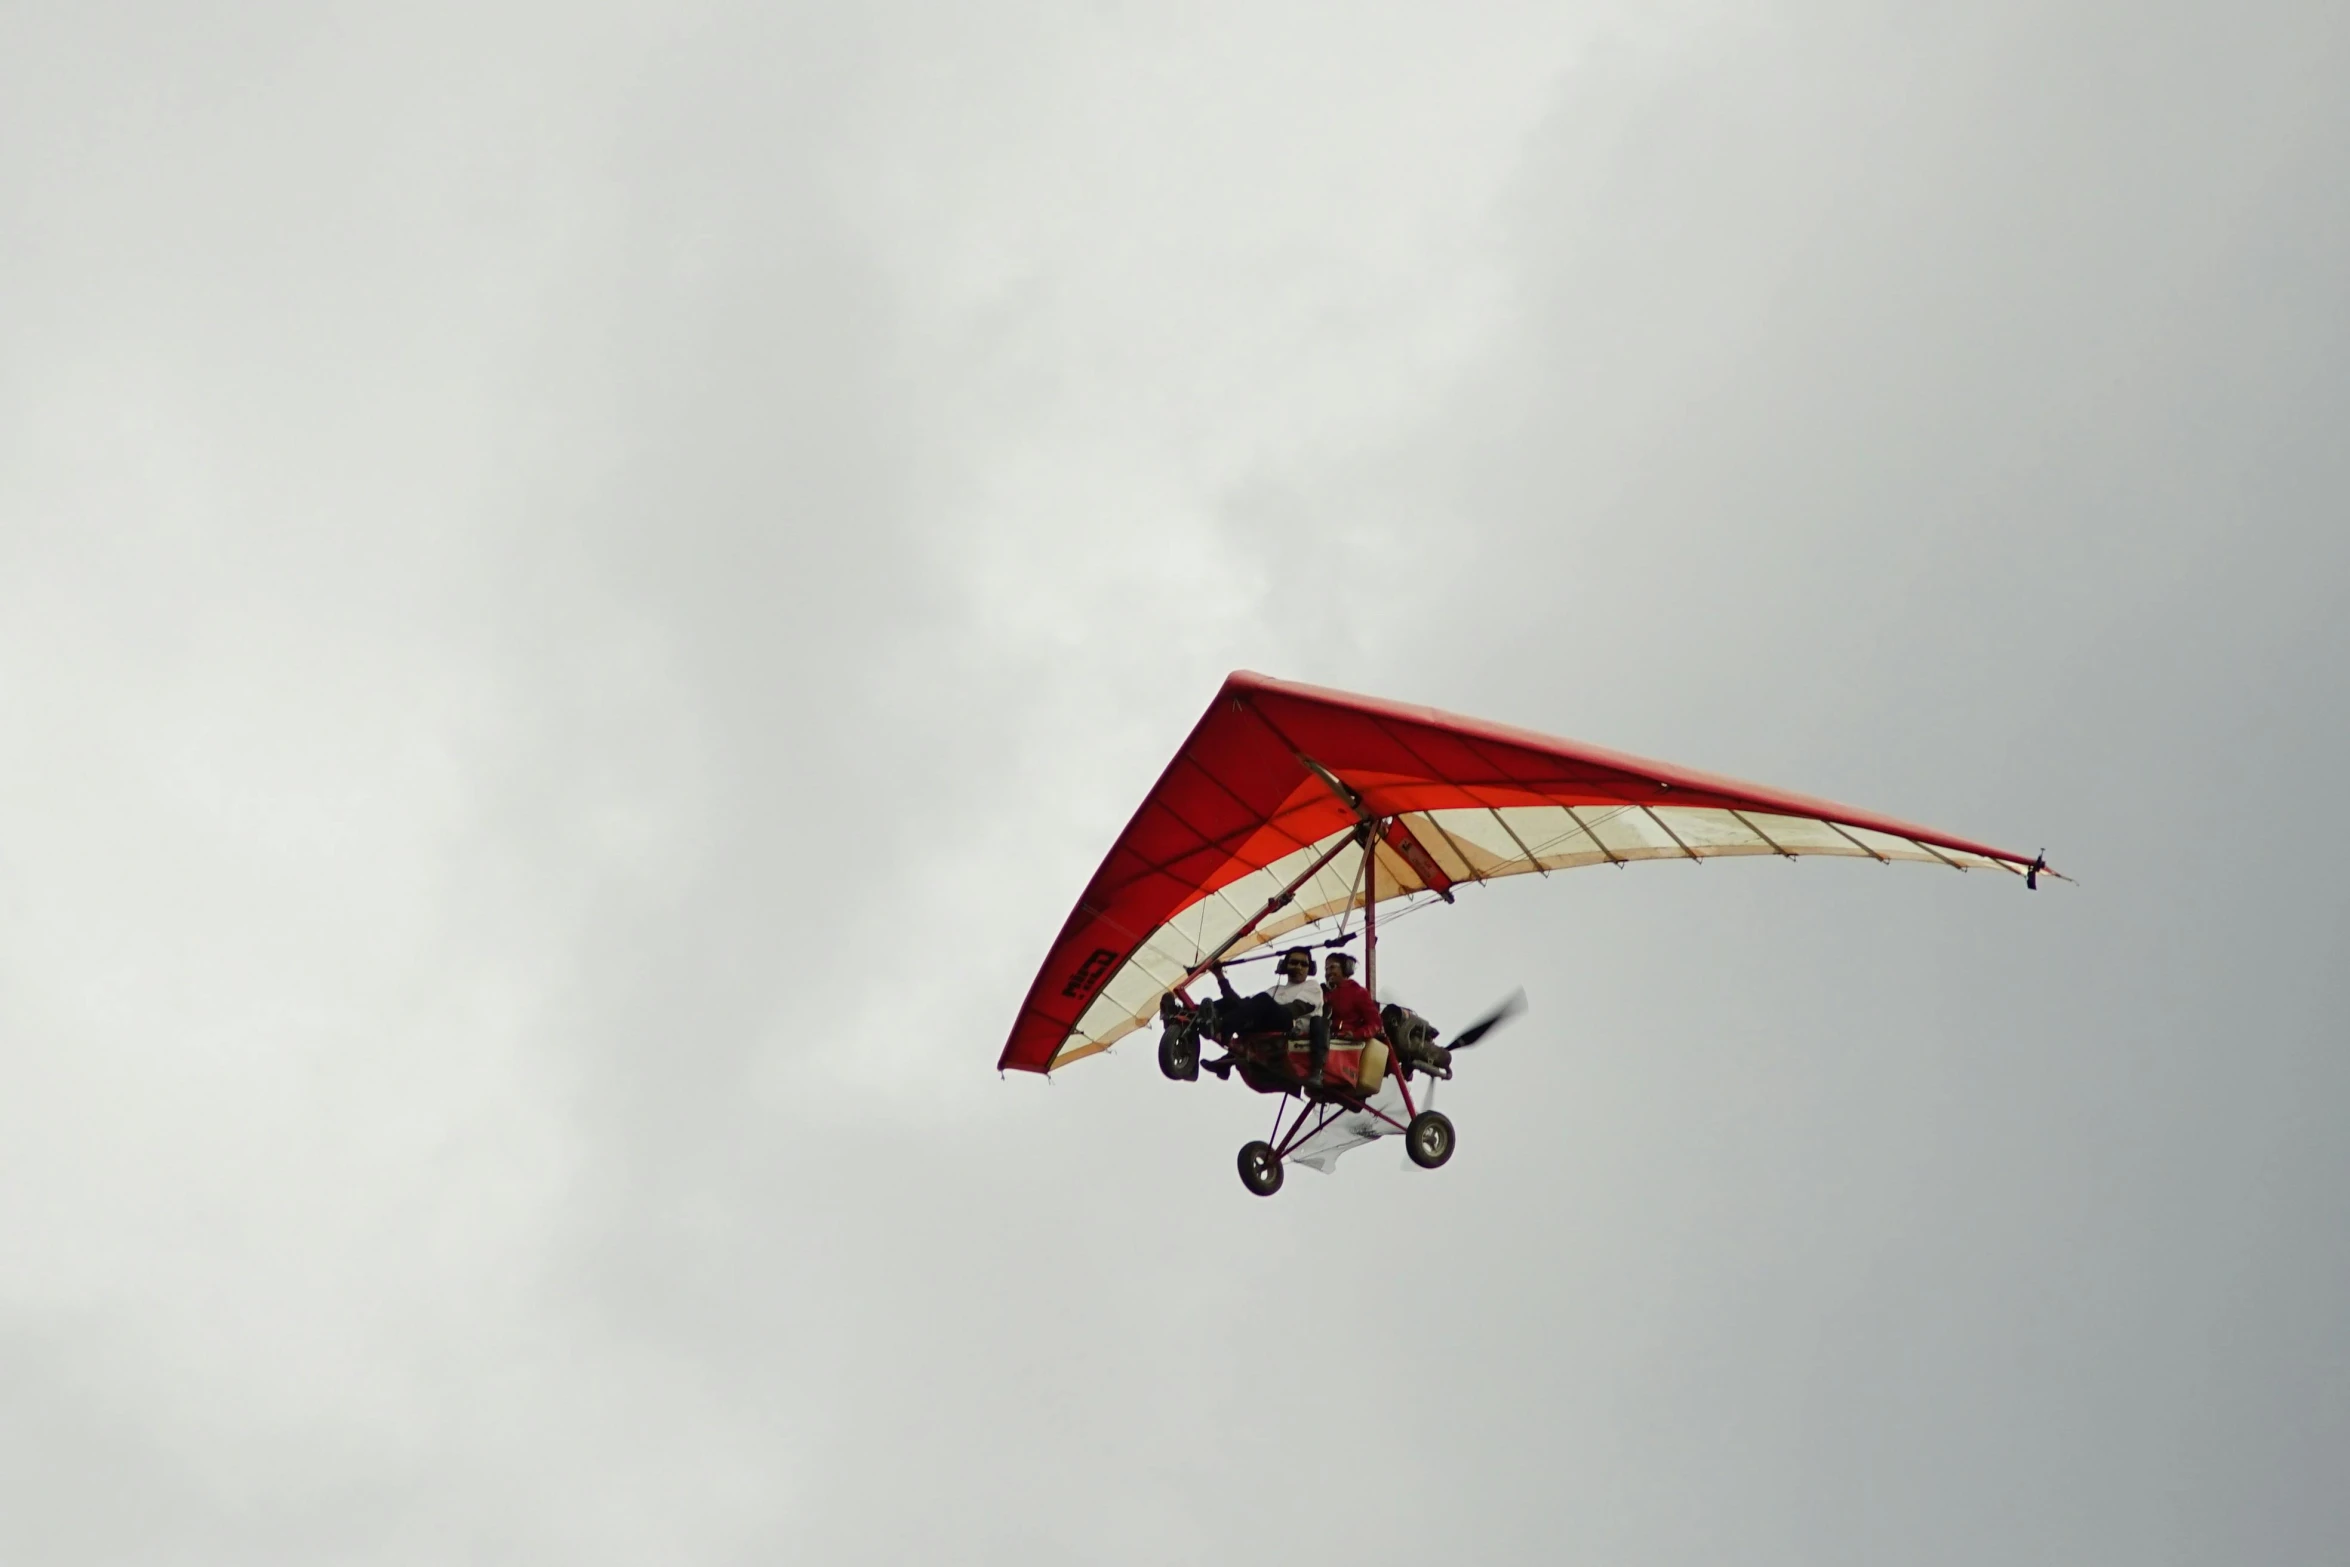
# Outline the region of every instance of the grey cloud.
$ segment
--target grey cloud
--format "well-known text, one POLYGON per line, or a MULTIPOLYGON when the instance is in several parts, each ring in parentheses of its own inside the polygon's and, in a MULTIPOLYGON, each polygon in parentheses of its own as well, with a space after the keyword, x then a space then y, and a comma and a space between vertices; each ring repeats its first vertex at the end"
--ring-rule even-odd
POLYGON ((1155 18, 1096 12, 507 11, 327 21, 254 9, 203 27, 124 10, 11 21, 0 336, 0 874, 0 1169, 19 1198, 0 1219, 0 1543, 28 1561, 471 1557, 1194 1560, 1244 1549, 1503 1560, 2324 1559, 2344 1540, 2340 1064, 2342 897, 2307 829, 2341 760, 2343 154, 2342 27, 2323 7, 2214 20, 2077 6, 1906 20, 1854 11, 1450 16, 1292 6, 1155 18), (1389 982, 1451 1018, 1524 981, 1538 1009, 1453 1088, 1463 1154, 1435 1178, 1375 1150, 1254 1204, 1229 1173, 1259 1106, 1167 1087, 1131 1046, 1045 1085, 987 1071, 1032 964, 1097 855, 1227 667, 1373 689, 1840 796, 2053 854, 2083 885, 2047 891, 1855 865, 1656 867, 1487 889, 1393 928, 1389 982))

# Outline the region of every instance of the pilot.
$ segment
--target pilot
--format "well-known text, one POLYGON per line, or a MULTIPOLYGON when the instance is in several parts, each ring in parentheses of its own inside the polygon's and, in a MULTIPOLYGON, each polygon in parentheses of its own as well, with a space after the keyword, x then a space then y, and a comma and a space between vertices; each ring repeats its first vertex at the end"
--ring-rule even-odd
POLYGON ((1324 960, 1324 1008, 1332 1032, 1351 1038, 1367 1039, 1380 1035, 1383 1024, 1380 1009, 1365 987, 1353 978, 1357 962, 1352 955, 1331 951, 1324 960))
POLYGON ((1312 956, 1302 947, 1284 951, 1279 962, 1279 980, 1265 992, 1246 997, 1237 996, 1220 964, 1213 971, 1223 998, 1214 1011, 1218 1029, 1236 1034, 1291 1033, 1296 1022, 1305 1022, 1311 1063, 1311 1081, 1319 1081, 1328 1052, 1328 1022, 1322 1014, 1323 988, 1312 977, 1312 956))

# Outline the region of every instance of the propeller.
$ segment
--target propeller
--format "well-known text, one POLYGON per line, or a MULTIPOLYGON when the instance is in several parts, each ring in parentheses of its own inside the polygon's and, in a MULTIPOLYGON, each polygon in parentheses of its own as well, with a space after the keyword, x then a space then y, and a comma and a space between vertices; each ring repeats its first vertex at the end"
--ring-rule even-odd
POLYGON ((1446 1048, 1456 1053, 1481 1042, 1485 1036, 1504 1023, 1524 1013, 1528 1007, 1523 988, 1516 990, 1482 1017, 1467 1025, 1447 1044, 1446 1048))

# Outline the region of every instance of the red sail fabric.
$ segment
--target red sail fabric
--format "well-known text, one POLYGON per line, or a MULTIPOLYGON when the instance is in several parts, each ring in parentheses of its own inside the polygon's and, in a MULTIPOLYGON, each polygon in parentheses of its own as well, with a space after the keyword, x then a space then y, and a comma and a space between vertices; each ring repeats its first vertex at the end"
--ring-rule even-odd
POLYGON ((1041 1073, 1093 1053, 1154 1018, 1158 999, 1325 854, 1332 857, 1281 910, 1230 947, 1231 956, 1360 904, 1364 849, 1355 832, 1364 819, 1396 822, 1374 845, 1380 902, 1507 875, 1644 859, 1818 854, 2030 872, 2033 859, 1850 807, 1429 709, 1237 672, 1230 676, 1106 856, 1054 943, 1020 1010, 998 1066, 1041 1073))

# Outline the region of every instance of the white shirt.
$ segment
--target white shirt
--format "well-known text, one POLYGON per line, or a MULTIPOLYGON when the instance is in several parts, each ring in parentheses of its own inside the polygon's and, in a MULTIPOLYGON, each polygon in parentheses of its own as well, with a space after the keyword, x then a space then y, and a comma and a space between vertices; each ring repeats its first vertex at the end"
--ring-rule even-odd
POLYGON ((1317 1012, 1321 1011, 1323 1000, 1323 990, 1320 983, 1309 978, 1295 983, 1277 984, 1267 992, 1275 1001, 1284 1005, 1302 1001, 1307 1003, 1317 1012))

